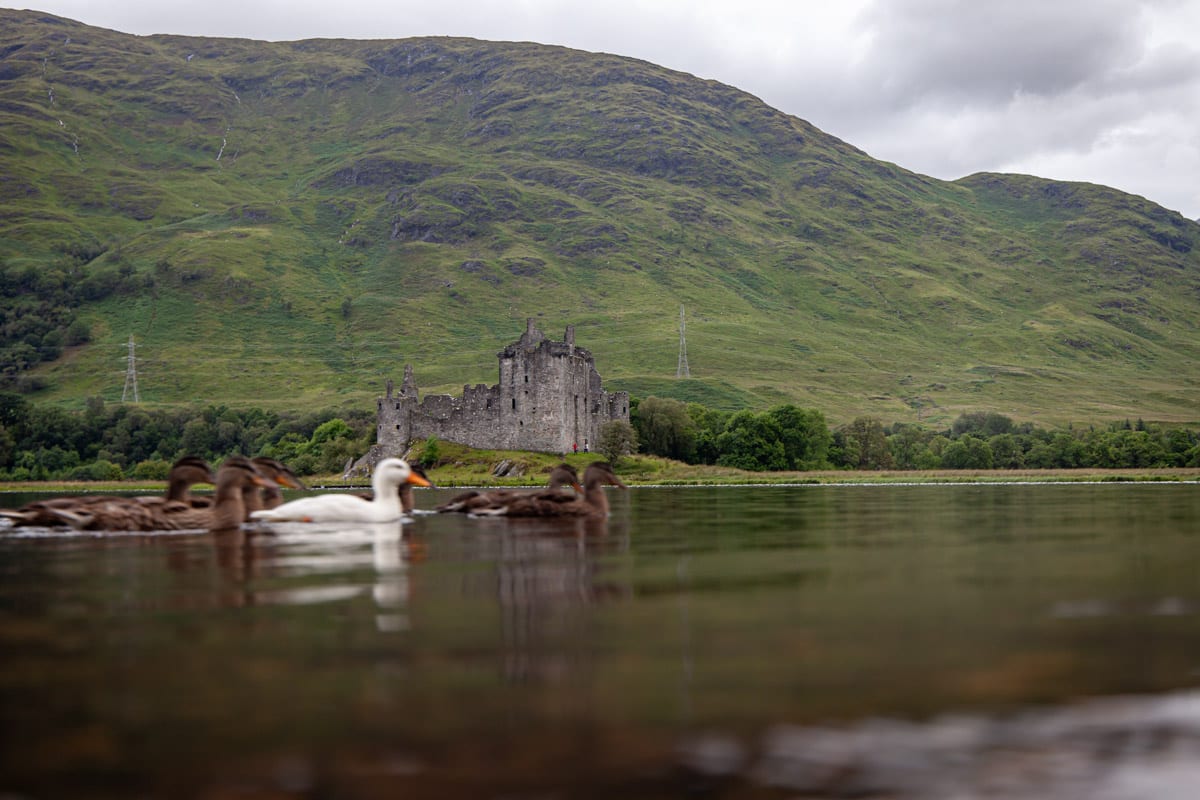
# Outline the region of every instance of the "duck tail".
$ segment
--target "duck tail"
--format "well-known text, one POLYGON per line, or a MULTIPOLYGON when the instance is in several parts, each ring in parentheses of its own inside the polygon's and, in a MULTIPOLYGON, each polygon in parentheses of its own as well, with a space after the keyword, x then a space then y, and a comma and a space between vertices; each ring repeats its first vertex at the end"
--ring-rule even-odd
POLYGON ((64 522, 73 528, 80 530, 86 529, 94 520, 94 514, 86 511, 76 511, 65 509, 47 509, 51 514, 64 522))

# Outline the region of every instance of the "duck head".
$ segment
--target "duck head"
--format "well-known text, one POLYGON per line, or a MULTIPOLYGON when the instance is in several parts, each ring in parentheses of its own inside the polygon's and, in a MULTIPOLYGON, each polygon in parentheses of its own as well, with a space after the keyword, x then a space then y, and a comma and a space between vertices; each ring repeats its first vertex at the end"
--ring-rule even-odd
POLYGON ((398 486, 402 484, 409 484, 428 487, 432 485, 429 480, 416 472, 412 468, 405 460, 397 458, 387 458, 380 461, 376 466, 373 481, 378 492, 378 485, 398 486))

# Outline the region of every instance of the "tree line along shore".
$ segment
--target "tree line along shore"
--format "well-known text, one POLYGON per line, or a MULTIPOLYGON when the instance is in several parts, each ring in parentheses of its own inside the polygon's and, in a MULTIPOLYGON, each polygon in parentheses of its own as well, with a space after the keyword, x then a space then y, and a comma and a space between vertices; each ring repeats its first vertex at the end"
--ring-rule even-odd
MULTIPOLYGON (((505 483, 535 482, 536 472, 559 460, 583 463, 601 458, 614 462, 623 475, 652 482, 721 482, 856 481, 901 472, 895 479, 940 480, 937 473, 995 473, 994 479, 1017 480, 1061 471, 1116 480, 1137 476, 1186 479, 1200 473, 1200 432, 1192 428, 1126 420, 1050 429, 988 411, 963 413, 946 429, 860 417, 841 425, 830 425, 820 411, 785 404, 763 411, 724 411, 664 398, 648 397, 631 400, 631 423, 613 423, 590 453, 543 454, 478 451, 452 442, 429 440, 414 443, 407 457, 441 474, 448 485, 477 481, 505 483), (498 475, 492 473, 501 460, 516 465, 498 475)), ((81 411, 36 404, 16 393, 0 393, 0 481, 11 483, 58 481, 155 481, 164 479, 172 461, 188 453, 216 463, 233 454, 267 455, 288 464, 300 475, 339 479, 346 466, 374 443, 375 417, 371 410, 337 409, 295 413, 221 406, 155 408, 90 399, 81 411)))

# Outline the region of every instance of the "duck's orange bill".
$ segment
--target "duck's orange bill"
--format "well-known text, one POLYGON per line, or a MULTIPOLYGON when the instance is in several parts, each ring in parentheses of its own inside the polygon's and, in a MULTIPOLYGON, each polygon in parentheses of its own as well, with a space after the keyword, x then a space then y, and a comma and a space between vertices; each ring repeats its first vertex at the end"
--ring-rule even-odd
POLYGON ((413 472, 409 476, 406 482, 415 485, 429 487, 433 485, 427 479, 413 472))

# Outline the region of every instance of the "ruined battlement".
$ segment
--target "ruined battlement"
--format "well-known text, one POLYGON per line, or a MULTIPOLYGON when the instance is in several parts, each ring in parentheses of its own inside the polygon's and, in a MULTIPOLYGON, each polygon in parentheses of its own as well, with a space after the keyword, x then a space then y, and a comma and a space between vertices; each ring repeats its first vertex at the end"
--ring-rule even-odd
POLYGON ((563 341, 548 340, 530 319, 521 338, 499 351, 499 382, 494 385, 464 385, 462 396, 432 395, 420 398, 411 365, 407 365, 399 392, 388 380, 385 395, 377 400, 377 456, 401 455, 411 443, 431 436, 483 449, 510 449, 549 452, 570 452, 576 444, 580 450, 593 449, 602 425, 613 420, 629 421, 629 397, 627 392, 606 393, 590 352, 574 343, 574 326, 568 326, 563 341))

